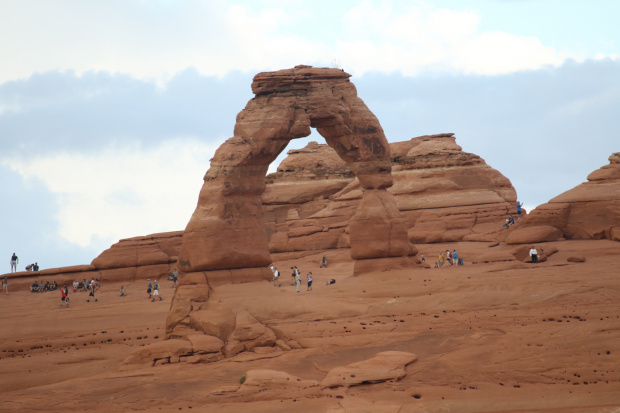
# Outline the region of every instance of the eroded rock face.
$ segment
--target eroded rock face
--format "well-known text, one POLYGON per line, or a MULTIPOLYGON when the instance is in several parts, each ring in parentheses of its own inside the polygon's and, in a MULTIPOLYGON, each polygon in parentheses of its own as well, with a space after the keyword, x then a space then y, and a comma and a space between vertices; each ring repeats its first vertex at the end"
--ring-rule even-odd
MULTIPOLYGON (((464 241, 497 241, 502 235, 502 225, 509 214, 516 214, 516 191, 508 179, 485 163, 479 156, 465 152, 456 143, 452 133, 417 137, 407 141, 390 144, 394 185, 387 190, 393 195, 399 215, 403 217, 409 240, 416 244, 464 241)), ((267 188, 262 197, 270 251, 276 253, 343 248, 359 243, 356 253, 363 257, 368 239, 377 235, 365 221, 363 215, 382 201, 371 191, 366 191, 345 164, 329 146, 311 142, 306 148, 291 151, 275 173, 267 176, 267 188), (349 237, 350 225, 369 229, 356 241, 349 237)), ((390 246, 399 254, 408 245, 402 244, 390 246)), ((390 208, 381 208, 381 214, 389 214, 390 208)))
MULTIPOLYGON (((620 241, 620 153, 614 153, 609 158, 610 164, 603 167, 591 173, 588 177, 588 181, 551 199, 548 203, 539 206, 520 222, 515 234, 505 241, 512 243, 518 243, 529 235, 528 242, 540 242, 548 239, 532 239, 531 234, 536 232, 534 228, 545 228, 552 227, 558 230, 558 235, 568 239, 609 239, 620 241)), ((549 231, 537 231, 544 237, 549 231)))
POLYGON ((368 224, 383 236, 351 243, 351 255, 359 259, 388 257, 416 253, 408 243, 404 225, 392 196, 385 190, 393 185, 390 149, 379 122, 357 95, 355 87, 349 80, 350 75, 338 69, 319 69, 306 66, 298 66, 292 69, 257 74, 251 88, 256 95, 238 115, 233 137, 226 141, 217 151, 205 176, 197 207, 185 230, 179 262, 183 271, 188 272, 265 267, 271 262, 267 234, 263 220, 261 195, 265 192, 265 175, 270 164, 292 139, 309 136, 311 127, 315 127, 355 176, 364 190, 362 206, 368 204, 369 210, 361 210, 356 219, 363 224, 349 226, 349 238, 357 240, 363 237, 368 224))
POLYGON ((181 231, 160 233, 120 240, 102 253, 92 261, 91 265, 99 274, 98 278, 107 281, 114 281, 153 278, 162 278, 171 273, 176 264, 181 245, 182 235, 181 231))

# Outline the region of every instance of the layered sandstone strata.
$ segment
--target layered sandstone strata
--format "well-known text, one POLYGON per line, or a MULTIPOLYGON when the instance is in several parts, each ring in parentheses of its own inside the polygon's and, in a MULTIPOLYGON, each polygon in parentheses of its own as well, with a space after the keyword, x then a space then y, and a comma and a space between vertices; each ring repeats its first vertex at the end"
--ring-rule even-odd
MULTIPOLYGON (((516 213, 516 191, 508 179, 477 155, 465 152, 457 145, 453 134, 439 134, 414 138, 408 141, 390 144, 394 185, 389 189, 404 220, 410 241, 417 244, 464 241, 494 241, 500 237, 506 217, 516 213)), ((342 248, 350 247, 349 225, 360 204, 367 192, 330 146, 311 142, 306 148, 291 151, 275 173, 268 175, 266 192, 262 195, 264 215, 268 230, 270 251, 275 253, 342 248)), ((365 237, 360 238, 362 244, 377 233, 370 228, 366 228, 365 237)))
MULTIPOLYGON (((411 241, 418 244, 464 241, 497 241, 513 232, 501 228, 508 214, 516 214, 516 193, 509 180, 487 164, 477 155, 462 151, 453 134, 437 134, 390 144, 394 184, 388 191, 393 195, 411 241)), ((271 254, 277 259, 278 255, 330 250, 350 247, 349 225, 365 193, 352 171, 329 145, 310 142, 305 148, 291 150, 274 173, 266 177, 266 189, 261 198, 265 229, 271 254)), ((180 252, 183 232, 177 231, 122 240, 96 258, 92 264, 105 279, 123 279, 146 278, 148 271, 152 278, 171 271, 180 252)), ((214 284, 239 282, 235 271, 221 270, 216 273, 221 280, 214 284)), ((371 236, 373 231, 364 231, 371 236)), ((362 244, 358 250, 364 251, 362 244)))
POLYGON ((570 239, 608 239, 620 241, 620 153, 614 153, 609 158, 610 163, 593 172, 587 177, 588 181, 553 198, 547 203, 539 206, 520 222, 517 228, 506 238, 506 242, 512 244, 532 243, 555 240, 563 238, 570 239))

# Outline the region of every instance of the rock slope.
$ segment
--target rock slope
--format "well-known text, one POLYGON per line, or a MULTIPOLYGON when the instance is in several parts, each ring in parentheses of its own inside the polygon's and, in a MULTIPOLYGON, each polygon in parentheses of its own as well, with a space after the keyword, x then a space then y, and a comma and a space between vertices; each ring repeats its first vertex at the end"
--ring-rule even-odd
POLYGON ((508 244, 519 244, 551 241, 563 238, 568 239, 608 239, 620 241, 620 153, 614 153, 609 158, 610 163, 591 173, 587 176, 588 181, 553 198, 547 203, 539 206, 530 214, 522 220, 506 239, 508 244))

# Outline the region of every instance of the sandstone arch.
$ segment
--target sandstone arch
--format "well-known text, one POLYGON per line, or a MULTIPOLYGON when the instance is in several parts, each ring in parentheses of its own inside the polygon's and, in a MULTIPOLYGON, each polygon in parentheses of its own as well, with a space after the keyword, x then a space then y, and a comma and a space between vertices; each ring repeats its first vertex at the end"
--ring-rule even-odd
POLYGON ((186 273, 175 294, 167 322, 168 337, 181 337, 203 329, 196 313, 208 299, 210 288, 223 284, 271 278, 272 274, 267 267, 271 262, 266 231, 262 218, 261 194, 265 191, 265 177, 269 166, 293 139, 309 136, 313 126, 354 172, 364 189, 364 196, 356 214, 349 223, 351 257, 356 260, 356 273, 389 260, 391 266, 412 264, 408 257, 417 253, 408 240, 407 231, 393 197, 387 190, 392 184, 390 149, 378 120, 357 95, 355 87, 349 80, 350 75, 338 69, 298 66, 292 69, 261 73, 255 76, 251 87, 255 96, 237 116, 234 135, 217 150, 204 179, 197 206, 185 230, 179 260, 180 269, 186 273))
POLYGON ((351 254, 354 259, 363 259, 407 256, 413 252, 407 238, 407 232, 391 195, 386 191, 392 184, 389 146, 378 120, 357 95, 355 87, 349 80, 350 75, 338 69, 298 66, 292 69, 261 73, 255 76, 252 86, 255 96, 237 116, 233 138, 228 139, 217 151, 206 174, 197 207, 185 230, 180 260, 182 271, 189 272, 244 268, 265 267, 271 262, 262 217, 260 195, 265 191, 265 177, 268 167, 285 148, 290 140, 310 135, 313 126, 355 173, 365 191, 362 205, 350 224, 351 238, 351 254))

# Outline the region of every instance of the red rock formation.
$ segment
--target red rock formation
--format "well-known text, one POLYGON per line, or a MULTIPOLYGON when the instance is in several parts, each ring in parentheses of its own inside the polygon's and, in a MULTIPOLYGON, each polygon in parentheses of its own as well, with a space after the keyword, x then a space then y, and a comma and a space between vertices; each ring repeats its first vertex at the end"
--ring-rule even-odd
MULTIPOLYGON (((269 166, 286 146, 290 140, 310 135, 312 127, 316 128, 356 177, 365 192, 359 207, 348 226, 351 255, 356 260, 397 258, 399 265, 412 265, 406 259, 417 252, 407 239, 407 232, 393 197, 387 190, 392 184, 390 150, 379 122, 357 95, 355 87, 349 80, 350 75, 338 69, 316 69, 309 66, 298 66, 293 69, 257 74, 251 86, 255 96, 238 115, 233 137, 227 140, 217 151, 205 176, 197 207, 184 232, 179 262, 182 271, 186 273, 175 294, 167 322, 168 337, 184 337, 196 332, 191 314, 202 310, 209 296, 209 289, 217 285, 269 279, 272 275, 267 267, 272 261, 269 251, 267 232, 264 224, 261 195, 265 192, 265 176, 269 166)), ((248 340, 233 331, 227 338, 226 354, 232 355, 248 346, 248 340)), ((304 228, 298 234, 310 235, 319 230, 304 228)), ((275 345, 275 335, 271 334, 271 345, 275 345)))
MULTIPOLYGON (((317 69, 307 66, 298 66, 293 69, 257 74, 252 84, 252 89, 256 96, 237 117, 233 139, 229 139, 217 150, 205 179, 196 210, 186 228, 179 263, 185 272, 264 267, 271 262, 265 229, 262 219, 262 203, 260 197, 265 190, 265 177, 268 167, 291 140, 310 135, 310 127, 314 127, 343 160, 368 192, 366 205, 372 206, 355 217, 350 227, 352 239, 359 240, 365 237, 366 227, 370 225, 384 236, 351 243, 352 256, 358 259, 389 257, 415 254, 406 237, 406 233, 393 199, 385 190, 392 185, 389 147, 378 121, 357 95, 355 87, 349 80, 350 75, 338 69, 317 69)), ((214 274, 209 274, 209 280, 214 279, 214 274)))
POLYGON ((98 277, 107 281, 128 280, 164 277, 171 273, 173 268, 177 266, 177 259, 180 249, 182 238, 182 231, 162 233, 120 240, 93 260, 91 264, 98 273, 98 277))
MULTIPOLYGON (((390 144, 394 185, 389 189, 404 220, 410 241, 419 244, 468 240, 475 241, 492 241, 500 238, 502 226, 508 214, 516 214, 516 192, 508 179, 477 156, 463 151, 456 143, 453 134, 440 134, 414 138, 408 141, 390 144)), ((262 197, 264 214, 268 229, 270 251, 274 254, 350 247, 348 224, 356 225, 352 219, 366 191, 360 186, 359 182, 331 148, 312 141, 306 148, 291 151, 275 173, 267 176, 267 188, 262 197)), ((376 236, 376 232, 366 231, 367 237, 376 236)), ((368 240, 361 236, 361 244, 368 240)))
POLYGON ((533 243, 560 239, 563 237, 567 239, 608 239, 620 241, 620 153, 614 153, 609 158, 610 164, 603 167, 593 172, 587 177, 588 181, 551 199, 548 203, 539 206, 520 222, 507 238, 506 242, 510 244, 533 243))
MULTIPOLYGON (((454 134, 438 134, 390 144, 394 184, 389 190, 393 194, 411 241, 420 244, 469 240, 495 241, 510 233, 500 228, 509 212, 515 213, 516 194, 508 179, 489 166, 478 156, 465 152, 456 144, 454 134)), ((277 172, 266 176, 266 190, 261 197, 266 233, 273 260, 290 253, 297 254, 350 247, 349 225, 359 206, 365 192, 344 160, 328 145, 311 142, 305 148, 292 150, 279 166, 277 172)), ((180 251, 182 231, 124 239, 104 252, 93 261, 93 269, 106 280, 155 277, 170 272, 180 251)), ((260 269, 240 271, 228 270, 210 271, 211 286, 246 281, 262 274, 260 269)), ((537 240, 557 239, 559 230, 548 226, 530 230, 544 235, 536 235, 537 240)), ((404 262, 397 265, 379 260, 364 263, 364 268, 398 268, 408 263, 404 262)), ((362 255, 367 239, 362 235, 359 250, 362 255)), ((205 275, 200 274, 201 283, 206 283, 205 275)))

